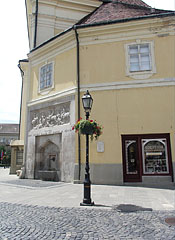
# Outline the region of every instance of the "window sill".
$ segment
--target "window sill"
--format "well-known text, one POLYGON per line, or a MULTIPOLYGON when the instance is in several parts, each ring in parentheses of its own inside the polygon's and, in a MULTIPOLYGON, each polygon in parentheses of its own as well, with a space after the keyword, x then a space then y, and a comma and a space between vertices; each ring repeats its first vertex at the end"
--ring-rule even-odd
POLYGON ((46 95, 50 93, 53 89, 55 87, 51 86, 53 87, 46 88, 38 91, 39 94, 42 95, 46 95))
POLYGON ((141 71, 139 72, 129 72, 127 75, 127 76, 132 78, 135 79, 147 79, 151 77, 152 76, 154 76, 152 75, 156 73, 152 71, 141 71))
POLYGON ((172 174, 168 173, 143 173, 143 176, 169 176, 172 174))

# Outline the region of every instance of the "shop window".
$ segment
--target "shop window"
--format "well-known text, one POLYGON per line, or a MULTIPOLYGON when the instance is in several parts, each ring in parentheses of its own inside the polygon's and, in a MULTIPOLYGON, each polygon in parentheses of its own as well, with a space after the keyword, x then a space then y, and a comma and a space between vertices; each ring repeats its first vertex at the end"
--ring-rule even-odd
POLYGON ((167 143, 166 139, 160 139, 154 140, 146 139, 142 139, 142 144, 143 162, 143 170, 144 174, 160 174, 169 173, 168 164, 167 145, 167 143))
POLYGON ((53 63, 49 63, 45 65, 40 68, 40 91, 48 88, 52 87, 53 83, 53 63))

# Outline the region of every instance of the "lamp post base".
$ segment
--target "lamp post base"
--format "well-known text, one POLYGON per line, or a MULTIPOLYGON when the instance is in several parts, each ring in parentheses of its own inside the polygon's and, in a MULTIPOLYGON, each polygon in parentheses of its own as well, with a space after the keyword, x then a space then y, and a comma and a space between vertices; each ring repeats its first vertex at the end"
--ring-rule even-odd
POLYGON ((94 202, 86 203, 82 202, 84 203, 80 203, 80 206, 94 206, 96 204, 94 202))
POLYGON ((85 174, 84 187, 84 195, 83 202, 79 204, 81 205, 79 206, 93 206, 94 204, 95 203, 91 201, 91 184, 90 177, 89 173, 87 173, 85 174))

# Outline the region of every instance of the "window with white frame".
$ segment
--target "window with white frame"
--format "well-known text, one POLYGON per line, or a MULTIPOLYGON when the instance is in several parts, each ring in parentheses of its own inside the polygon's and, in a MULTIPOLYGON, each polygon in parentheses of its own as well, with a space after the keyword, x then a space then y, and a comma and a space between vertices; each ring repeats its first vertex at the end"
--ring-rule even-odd
POLYGON ((42 90, 52 87, 53 81, 53 63, 49 63, 45 65, 40 68, 40 90, 42 90))
POLYGON ((126 61, 126 72, 127 76, 129 76, 135 79, 144 79, 148 78, 154 74, 155 73, 156 73, 155 59, 154 54, 154 41, 144 41, 138 40, 136 41, 125 45, 126 61))
POLYGON ((151 68, 151 55, 150 44, 148 43, 144 43, 146 44, 138 44, 129 46, 129 61, 130 65, 129 68, 130 72, 147 71, 153 70, 151 68))

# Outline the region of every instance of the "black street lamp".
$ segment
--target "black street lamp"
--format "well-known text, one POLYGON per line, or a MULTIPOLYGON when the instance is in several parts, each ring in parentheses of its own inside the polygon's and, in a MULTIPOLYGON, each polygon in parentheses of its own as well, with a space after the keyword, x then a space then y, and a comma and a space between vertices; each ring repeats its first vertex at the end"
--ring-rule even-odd
MULTIPOLYGON (((81 206, 90 206, 94 205, 94 202, 91 201, 91 185, 89 169, 90 169, 89 166, 89 134, 86 134, 86 159, 85 172, 84 189, 84 194, 83 203, 80 203, 81 206)), ((92 109, 93 100, 88 90, 87 91, 84 95, 83 94, 82 101, 86 116, 86 120, 88 120, 90 115, 91 107, 92 109)))

